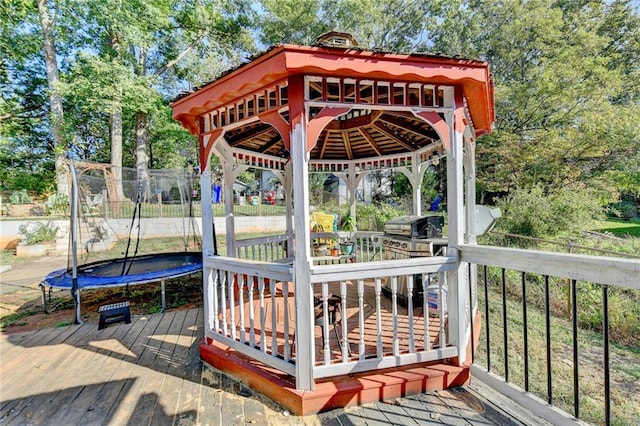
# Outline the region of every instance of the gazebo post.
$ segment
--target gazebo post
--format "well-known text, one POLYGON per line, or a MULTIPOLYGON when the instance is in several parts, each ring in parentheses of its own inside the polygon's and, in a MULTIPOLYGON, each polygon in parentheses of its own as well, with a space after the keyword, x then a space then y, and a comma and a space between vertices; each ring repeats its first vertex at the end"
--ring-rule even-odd
POLYGON ((313 365, 315 360, 313 327, 314 321, 312 308, 313 292, 313 287, 310 281, 310 266, 311 262, 309 220, 309 200, 307 123, 304 105, 304 84, 302 76, 292 76, 289 81, 290 85, 291 135, 290 153, 293 181, 297 183, 293 187, 293 198, 295 206, 295 258, 293 267, 294 271, 295 302, 296 386, 297 390, 313 390, 314 385, 313 374, 313 365))
POLYGON ((223 152, 223 156, 221 160, 223 170, 224 188, 225 217, 226 233, 226 241, 227 257, 236 257, 235 244, 235 224, 234 217, 233 194, 233 187, 235 179, 235 174, 233 160, 227 157, 227 152, 223 152))
POLYGON ((449 247, 447 255, 457 257, 457 265, 455 269, 447 273, 448 288, 451 304, 449 308, 449 342, 458 348, 458 362, 460 366, 466 361, 467 336, 466 308, 469 302, 463 263, 459 259, 458 246, 464 243, 464 191, 463 168, 463 131, 465 126, 463 122, 464 106, 459 88, 448 95, 449 101, 448 106, 452 106, 452 111, 446 111, 446 122, 449 128, 449 147, 447 163, 448 243, 449 247))
POLYGON ((294 249, 293 234, 294 236, 293 219, 294 212, 292 203, 293 197, 293 168, 290 160, 285 166, 285 171, 284 175, 283 188, 285 198, 286 218, 286 229, 287 239, 286 243, 287 257, 293 257, 294 249))

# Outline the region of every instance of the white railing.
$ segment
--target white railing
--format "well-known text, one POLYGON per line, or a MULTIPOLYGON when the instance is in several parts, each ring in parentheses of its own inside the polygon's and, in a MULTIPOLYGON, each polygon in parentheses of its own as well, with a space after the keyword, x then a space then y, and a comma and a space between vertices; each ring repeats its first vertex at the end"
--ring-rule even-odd
POLYGON ((458 348, 448 345, 449 338, 447 318, 456 316, 450 314, 457 308, 450 303, 447 311, 447 293, 446 272, 451 271, 456 267, 456 259, 445 257, 424 257, 411 259, 340 265, 315 266, 311 268, 311 280, 316 298, 316 322, 311 325, 298 324, 298 332, 306 332, 316 336, 314 378, 334 376, 449 358, 457 356, 458 348), (332 316, 337 306, 336 319, 332 316), (339 344, 332 344, 332 338, 339 344))
POLYGON ((295 318, 293 307, 293 298, 289 296, 289 286, 293 281, 292 267, 288 264, 269 263, 243 259, 214 256, 204 258, 205 295, 205 337, 222 343, 244 354, 291 375, 295 375, 295 366, 291 361, 291 348, 295 327, 295 318))
POLYGON ((314 322, 310 324, 295 324, 295 311, 295 285, 291 264, 212 256, 204 258, 205 288, 205 337, 223 344, 261 362, 295 377, 297 361, 312 364, 314 378, 318 378, 386 368, 455 357, 459 349, 449 344, 448 318, 456 318, 454 305, 447 301, 447 273, 456 267, 456 258, 440 257, 316 266, 311 266, 311 282, 314 292, 314 322), (310 333, 314 338, 313 360, 302 360, 296 355, 296 333, 310 333))
POLYGON ((274 235, 274 236, 251 238, 239 240, 235 242, 236 254, 237 258, 261 261, 278 261, 287 258, 287 248, 288 235, 274 235))

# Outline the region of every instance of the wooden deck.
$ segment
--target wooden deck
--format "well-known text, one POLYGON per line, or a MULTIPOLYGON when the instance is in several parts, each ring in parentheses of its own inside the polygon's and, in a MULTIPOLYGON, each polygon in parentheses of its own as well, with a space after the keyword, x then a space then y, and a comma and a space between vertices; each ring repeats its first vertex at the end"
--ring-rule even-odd
MULTIPOLYGON (((447 391, 429 392, 412 397, 327 412, 320 415, 299 417, 288 415, 280 407, 202 363, 198 353, 198 346, 202 338, 202 309, 192 309, 135 317, 131 324, 118 323, 101 330, 93 323, 48 329, 32 332, 0 335, 0 423, 13 425, 32 424, 66 425, 107 424, 217 425, 264 424, 280 425, 295 424, 311 425, 328 424, 521 424, 504 415, 503 408, 479 399, 477 391, 460 388, 447 391)), ((530 424, 538 424, 533 418, 530 424)))

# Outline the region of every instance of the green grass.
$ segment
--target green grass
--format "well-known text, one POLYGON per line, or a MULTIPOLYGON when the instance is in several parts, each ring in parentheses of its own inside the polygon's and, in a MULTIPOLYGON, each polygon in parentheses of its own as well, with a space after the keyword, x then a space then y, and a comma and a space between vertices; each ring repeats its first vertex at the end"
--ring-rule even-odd
POLYGON ((620 219, 611 218, 604 221, 598 221, 595 226, 595 231, 605 233, 610 233, 621 238, 632 237, 640 238, 640 219, 635 219, 631 221, 627 221, 620 219))
POLYGON ((4 330, 10 326, 15 325, 19 326, 20 325, 25 325, 26 323, 23 319, 26 317, 33 315, 42 311, 38 308, 34 308, 26 310, 7 315, 0 318, 0 329, 4 330))

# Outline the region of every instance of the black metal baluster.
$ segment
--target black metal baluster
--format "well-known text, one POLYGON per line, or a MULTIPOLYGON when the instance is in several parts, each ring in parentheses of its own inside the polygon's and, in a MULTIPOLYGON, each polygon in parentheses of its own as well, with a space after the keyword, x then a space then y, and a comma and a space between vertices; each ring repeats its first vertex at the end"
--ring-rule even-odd
POLYGON ((545 274, 544 278, 545 284, 545 318, 546 340, 546 358, 547 366, 546 364, 547 372, 547 402, 552 405, 552 375, 551 352, 551 344, 550 321, 550 306, 549 283, 549 276, 545 274))
POLYGON ((507 315, 507 310, 506 287, 506 273, 503 267, 501 271, 502 295, 503 324, 503 344, 504 364, 504 368, 505 382, 509 382, 508 355, 507 347, 508 345, 508 338, 507 315))
POLYGON ((526 293, 526 273, 521 271, 522 302, 523 322, 524 356, 524 383, 525 391, 528 392, 529 390, 529 366, 528 351, 527 316, 526 293))
POLYGON ((604 374, 605 396, 605 425, 609 426, 611 422, 610 392, 610 376, 609 353, 609 335, 608 300, 608 285, 603 285, 602 292, 603 290, 603 329, 604 351, 604 374))
POLYGON ((486 343, 487 365, 487 371, 491 371, 491 362, 490 339, 490 330, 489 309, 488 290, 487 267, 486 265, 483 266, 484 278, 484 284, 485 306, 485 311, 486 333, 486 343))
POLYGON ((574 403, 574 416, 579 419, 579 388, 578 365, 578 339, 577 316, 577 307, 576 280, 571 280, 571 292, 572 314, 573 347, 573 365, 574 403))

